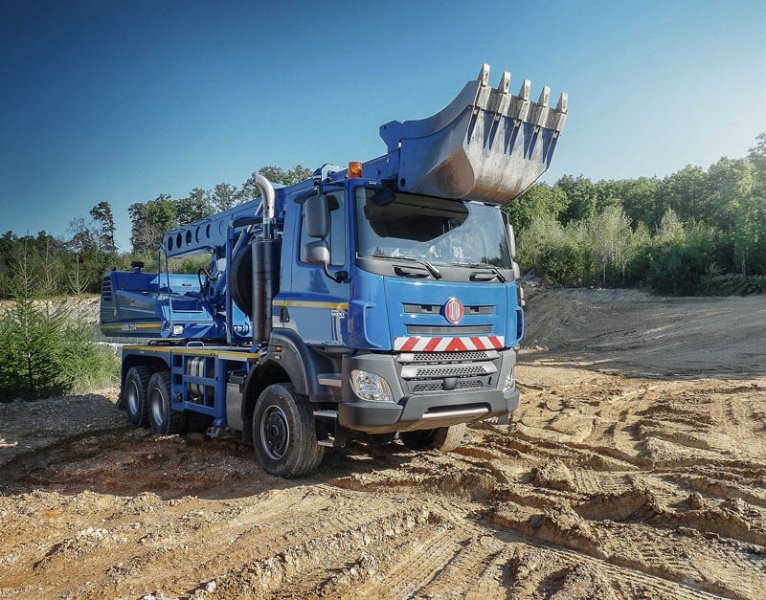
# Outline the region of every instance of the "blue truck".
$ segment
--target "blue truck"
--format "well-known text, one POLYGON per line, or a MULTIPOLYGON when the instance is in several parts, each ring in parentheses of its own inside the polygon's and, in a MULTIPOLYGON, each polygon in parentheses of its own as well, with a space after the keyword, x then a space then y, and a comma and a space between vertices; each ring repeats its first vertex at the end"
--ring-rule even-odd
POLYGON ((530 82, 525 79, 517 95, 510 94, 510 74, 504 72, 497 87, 489 86, 489 67, 484 64, 477 80, 471 80, 447 107, 427 119, 383 124, 379 130, 388 150, 379 158, 342 167, 323 165, 309 180, 287 187, 274 186, 263 175, 255 178, 260 198, 164 234, 155 272, 145 272, 139 262, 128 272, 112 271, 103 278, 100 309, 101 329, 108 336, 138 338, 122 350, 121 401, 130 421, 162 435, 183 433, 190 427, 201 427, 211 436, 243 436, 269 474, 285 477, 302 477, 317 468, 327 447, 340 447, 359 437, 380 441, 399 439, 409 448, 452 450, 460 443, 467 423, 494 417, 504 420, 520 403, 514 376, 517 349, 524 332, 523 297, 515 255, 514 232, 500 208, 534 183, 549 166, 567 114, 566 93, 551 107, 546 86, 536 102, 530 98, 530 82), (169 259, 204 252, 211 261, 195 275, 170 273, 169 259))

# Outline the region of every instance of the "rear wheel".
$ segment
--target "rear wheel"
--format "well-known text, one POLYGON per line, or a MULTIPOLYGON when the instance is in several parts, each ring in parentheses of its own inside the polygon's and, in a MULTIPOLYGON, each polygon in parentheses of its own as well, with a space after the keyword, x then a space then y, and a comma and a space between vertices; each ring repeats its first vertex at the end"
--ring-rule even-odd
POLYGON ((463 423, 455 425, 429 430, 420 430, 400 433, 401 440, 407 448, 414 450, 421 450, 434 449, 446 452, 452 451, 458 447, 462 441, 466 430, 466 424, 463 423))
POLYGON ((126 375, 123 391, 124 402, 128 419, 133 425, 140 427, 145 427, 149 425, 149 412, 148 385, 151 377, 154 371, 150 367, 142 366, 137 366, 129 369, 126 375))
POLYGON ((170 403, 171 395, 171 381, 170 372, 162 371, 154 374, 149 381, 148 391, 150 410, 150 421, 153 432, 158 435, 181 434, 185 432, 186 418, 186 412, 173 410, 170 403))
POLYGON ((307 398, 297 394, 290 383, 280 383, 268 386, 259 396, 253 415, 253 438, 255 450, 260 462, 266 471, 273 475, 288 478, 306 476, 318 467, 324 455, 324 447, 318 446, 313 412, 307 398))

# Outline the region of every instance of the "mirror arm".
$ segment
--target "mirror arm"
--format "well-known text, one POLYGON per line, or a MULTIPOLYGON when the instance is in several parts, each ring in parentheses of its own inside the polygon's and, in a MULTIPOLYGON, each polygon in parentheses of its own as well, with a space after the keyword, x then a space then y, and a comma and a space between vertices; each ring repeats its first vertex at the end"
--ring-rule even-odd
POLYGON ((345 271, 339 271, 334 274, 330 271, 328 267, 328 263, 322 263, 324 274, 329 278, 338 283, 342 283, 346 280, 348 273, 345 271))

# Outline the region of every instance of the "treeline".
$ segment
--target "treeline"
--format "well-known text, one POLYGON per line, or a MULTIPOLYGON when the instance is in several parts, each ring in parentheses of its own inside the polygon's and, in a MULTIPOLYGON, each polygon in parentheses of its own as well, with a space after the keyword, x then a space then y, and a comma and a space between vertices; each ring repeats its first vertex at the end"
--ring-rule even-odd
POLYGON ((548 282, 570 286, 633 286, 646 287, 663 294, 705 294, 724 295, 766 292, 766 134, 761 134, 747 157, 740 159, 723 158, 706 169, 690 166, 663 178, 645 178, 593 182, 583 177, 564 176, 553 185, 536 185, 506 209, 516 229, 522 270, 535 272, 548 282))
MULTIPOLYGON (((128 210, 131 222, 131 249, 121 252, 115 242, 116 227, 110 203, 105 201, 96 204, 90 211, 88 217, 77 217, 70 222, 68 233, 62 240, 42 230, 36 235, 17 235, 10 231, 0 235, 0 298, 16 297, 20 284, 19 275, 22 271, 34 274, 33 286, 52 294, 99 292, 102 274, 112 268, 125 269, 135 260, 143 260, 149 268, 157 262, 157 250, 164 232, 256 198, 259 194, 254 184, 255 172, 240 186, 220 182, 211 191, 195 187, 186 197, 175 199, 166 194, 159 194, 156 198, 131 205, 128 210)), ((290 185, 309 178, 312 172, 304 166, 298 165, 288 171, 271 165, 257 171, 275 183, 290 185)), ((190 258, 173 262, 175 270, 186 272, 197 272, 199 259, 190 258)))

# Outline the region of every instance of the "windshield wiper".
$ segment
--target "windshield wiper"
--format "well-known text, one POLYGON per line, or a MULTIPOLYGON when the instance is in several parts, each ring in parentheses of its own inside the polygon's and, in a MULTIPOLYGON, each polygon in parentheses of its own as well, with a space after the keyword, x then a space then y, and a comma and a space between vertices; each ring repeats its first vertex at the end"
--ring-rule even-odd
POLYGON ((488 269, 492 271, 496 274, 497 278, 500 282, 506 282, 507 280, 505 276, 501 272, 497 266, 487 263, 480 263, 457 263, 461 266, 472 268, 483 268, 488 269))
POLYGON ((442 278, 441 272, 432 264, 428 260, 413 257, 403 256, 399 256, 395 257, 391 256, 392 257, 385 257, 391 260, 403 260, 415 262, 425 267, 434 278, 438 280, 442 278))

